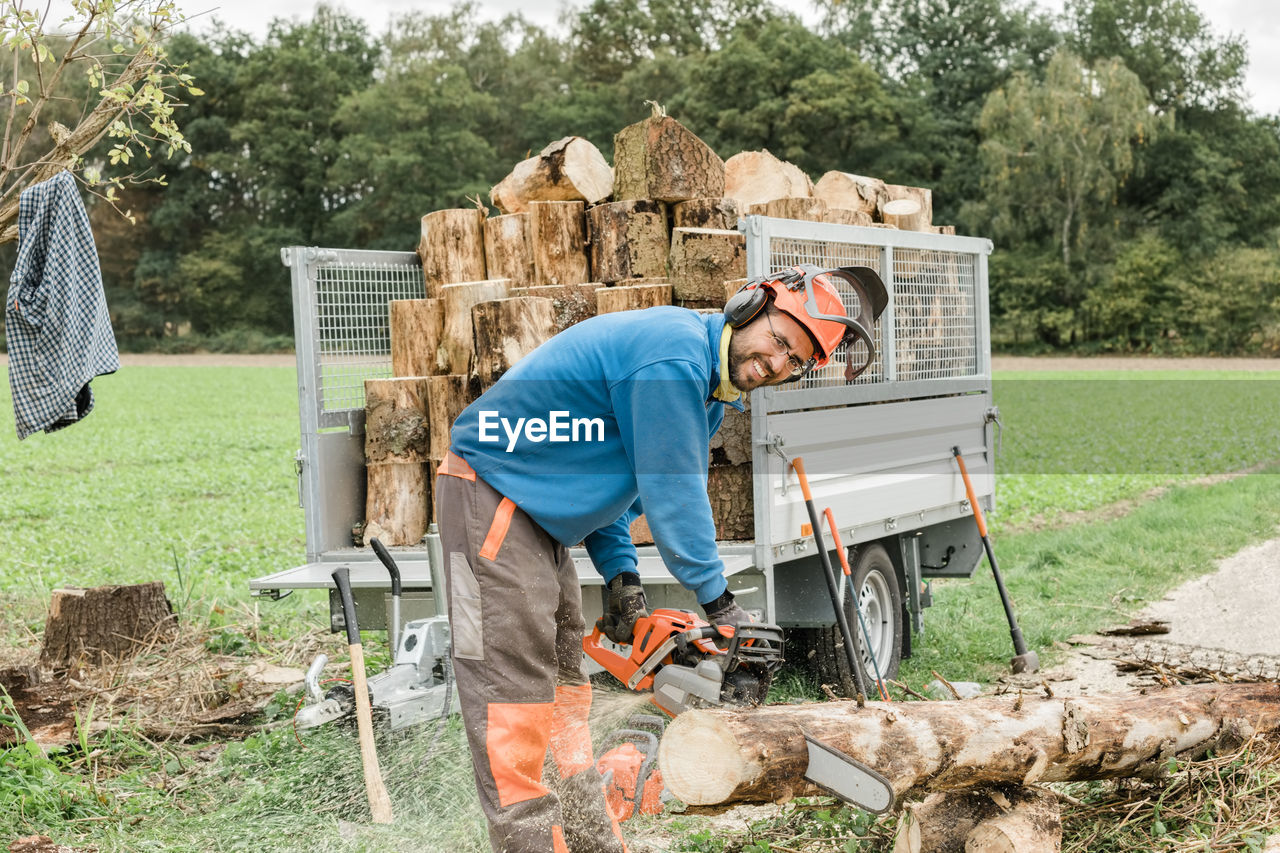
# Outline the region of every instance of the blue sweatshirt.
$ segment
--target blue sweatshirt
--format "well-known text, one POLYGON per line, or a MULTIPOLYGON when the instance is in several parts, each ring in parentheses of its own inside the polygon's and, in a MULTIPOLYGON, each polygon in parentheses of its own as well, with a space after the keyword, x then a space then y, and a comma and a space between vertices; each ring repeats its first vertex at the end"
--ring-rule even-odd
POLYGON ((719 347, 725 316, 700 314, 686 309, 668 306, 599 315, 569 328, 527 355, 458 417, 451 432, 452 451, 463 458, 485 482, 510 499, 558 541, 569 547, 581 541, 606 582, 623 571, 636 571, 637 555, 629 533, 630 522, 644 513, 662 559, 673 576, 706 604, 726 590, 707 490, 708 443, 722 423, 724 403, 710 397, 719 382, 719 347))

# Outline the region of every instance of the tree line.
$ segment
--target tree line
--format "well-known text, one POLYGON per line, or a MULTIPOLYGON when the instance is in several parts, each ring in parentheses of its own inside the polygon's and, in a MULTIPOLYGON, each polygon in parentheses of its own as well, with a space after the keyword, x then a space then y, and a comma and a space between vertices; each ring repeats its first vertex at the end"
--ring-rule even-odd
POLYGON ((592 0, 549 32, 516 15, 486 22, 475 3, 460 3, 445 15, 402 15, 380 35, 337 9, 319 5, 309 20, 275 20, 261 39, 224 25, 172 37, 166 49, 203 90, 176 113, 191 152, 153 160, 166 183, 125 187, 115 201, 135 223, 101 203, 91 212, 117 334, 125 347, 251 346, 292 336, 291 295, 278 250, 287 244, 412 250, 425 212, 474 204, 520 160, 566 134, 584 136, 611 158, 614 132, 647 116, 654 100, 724 156, 765 148, 817 178, 831 168, 933 189, 934 221, 996 241, 990 269, 993 336, 997 349, 1280 354, 1280 123, 1250 110, 1243 89, 1246 55, 1243 37, 1215 34, 1190 0, 1070 0, 1057 16, 1018 0, 823 0, 821 25, 810 27, 766 0, 592 0))

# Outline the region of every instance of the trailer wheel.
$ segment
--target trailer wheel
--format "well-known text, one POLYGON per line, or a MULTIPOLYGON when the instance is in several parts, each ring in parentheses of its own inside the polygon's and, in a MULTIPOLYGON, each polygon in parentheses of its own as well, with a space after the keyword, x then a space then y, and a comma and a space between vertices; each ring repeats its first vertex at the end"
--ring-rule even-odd
MULTIPOLYGON (((845 595, 845 613, 849 628, 857 634, 856 647, 860 654, 863 673, 869 693, 874 696, 877 665, 881 678, 888 679, 897 677, 901 658, 903 623, 901 593, 895 568, 885 549, 879 543, 850 548, 851 569, 870 641, 868 645, 852 601, 845 595), (870 652, 875 654, 876 667, 872 665, 870 652)), ((819 676, 824 683, 831 683, 846 696, 856 696, 856 681, 850 669, 838 625, 813 630, 815 646, 813 659, 819 676)), ((842 584, 846 583, 841 573, 837 580, 842 584)))

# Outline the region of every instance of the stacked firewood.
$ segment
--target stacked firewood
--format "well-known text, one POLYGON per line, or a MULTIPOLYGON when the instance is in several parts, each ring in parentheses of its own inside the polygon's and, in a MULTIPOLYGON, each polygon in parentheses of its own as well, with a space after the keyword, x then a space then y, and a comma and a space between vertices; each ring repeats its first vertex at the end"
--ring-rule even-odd
MULTIPOLYGON (((718 311, 746 277, 745 240, 736 223, 745 214, 939 232, 931 223, 931 191, 840 172, 829 172, 815 185, 800 169, 764 151, 739 153, 725 162, 697 136, 656 107, 652 116, 617 133, 612 168, 593 144, 578 136, 558 140, 519 164, 490 193, 500 215, 488 216, 485 206, 434 211, 422 217, 419 247, 427 298, 391 303, 390 315, 393 379, 366 381, 366 455, 368 483, 364 540, 378 535, 386 544, 416 544, 430 523, 430 484, 435 468, 448 449, 450 425, 457 414, 517 361, 552 335, 595 314, 668 305, 718 311)), ((725 425, 713 446, 709 470, 709 489, 720 539, 751 539, 753 514, 749 418, 728 410, 725 425)), ((632 530, 638 544, 650 541, 642 520, 632 530)))

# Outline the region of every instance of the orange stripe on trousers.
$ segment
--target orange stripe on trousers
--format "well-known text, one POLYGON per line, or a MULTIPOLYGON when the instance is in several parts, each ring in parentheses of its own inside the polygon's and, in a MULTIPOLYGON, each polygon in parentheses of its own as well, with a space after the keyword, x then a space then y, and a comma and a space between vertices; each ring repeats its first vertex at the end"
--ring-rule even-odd
POLYGON ((492 561, 496 558, 508 531, 515 508, 515 504, 508 498, 503 497, 496 511, 490 529, 479 553, 480 557, 492 561))
POLYGON ((554 706, 550 703, 488 703, 486 747, 490 768, 502 807, 547 795, 549 790, 541 784, 543 766, 550 735, 554 706))

